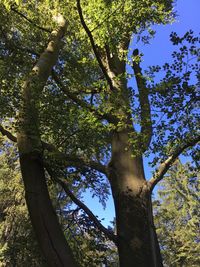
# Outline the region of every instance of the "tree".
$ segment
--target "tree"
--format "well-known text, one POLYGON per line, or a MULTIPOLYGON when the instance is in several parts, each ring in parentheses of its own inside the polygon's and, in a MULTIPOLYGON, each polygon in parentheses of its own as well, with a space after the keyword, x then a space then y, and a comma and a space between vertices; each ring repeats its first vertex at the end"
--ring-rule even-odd
POLYGON ((155 223, 157 230, 163 256, 166 266, 199 266, 200 260, 199 253, 199 216, 200 218, 199 209, 199 181, 194 168, 190 163, 181 164, 181 162, 177 162, 173 167, 169 173, 169 176, 161 183, 161 187, 158 192, 159 196, 158 200, 155 200, 154 206, 155 212, 155 223))
MULTIPOLYGON (((24 197, 24 191, 18 163, 16 147, 14 146, 4 146, 2 143, 3 150, 1 151, 0 162, 0 193, 1 191, 0 204, 1 209, 0 212, 1 216, 0 227, 0 266, 33 266, 41 267, 46 266, 45 261, 42 257, 36 242, 36 238, 33 232, 28 214, 28 212, 24 197)), ((102 262, 106 261, 109 266, 118 266, 113 264, 117 263, 117 254, 116 249, 94 226, 80 209, 74 208, 69 199, 59 187, 49 183, 48 186, 53 204, 59 218, 59 221, 67 239, 73 249, 73 252, 81 267, 85 267, 89 266, 94 267, 100 266, 102 262)))
POLYGON ((16 148, 11 147, 7 147, 6 151, 1 152, 0 159, 0 210, 1 217, 0 224, 0 266, 26 266, 28 265, 33 267, 36 266, 44 266, 42 257, 37 244, 36 239, 31 226, 30 221, 25 203, 23 186, 21 177, 20 175, 18 163, 16 159, 16 148))
POLYGON ((46 1, 34 2, 15 1, 17 5, 10 6, 7 1, 3 1, 8 11, 1 5, 2 20, 1 25, 2 36, 1 47, 2 107, 1 116, 4 121, 10 119, 12 123, 10 132, 5 128, 5 121, 0 131, 18 145, 21 170, 26 192, 25 197, 32 223, 40 246, 49 266, 77 266, 73 257, 72 252, 61 230, 50 200, 46 184, 46 172, 65 189, 67 194, 81 207, 100 230, 117 245, 121 267, 140 266, 162 266, 162 262, 152 216, 151 193, 157 183, 161 180, 178 156, 184 151, 196 145, 199 140, 197 117, 195 106, 197 95, 197 87, 189 82, 192 72, 198 78, 198 66, 192 63, 190 56, 197 57, 198 51, 196 47, 197 40, 190 31, 182 38, 175 35, 171 36, 173 42, 181 47, 179 52, 173 53, 174 63, 166 64, 162 67, 152 67, 145 73, 140 66, 142 55, 139 51, 130 47, 130 38, 140 38, 145 42, 154 35, 151 26, 157 23, 167 23, 173 20, 172 1, 122 1, 84 1, 76 0, 63 3, 46 1), (102 193, 106 187, 100 187, 102 174, 110 185, 115 206, 116 214, 117 236, 103 226, 82 202, 78 200, 69 189, 68 176, 70 170, 81 171, 82 175, 76 177, 78 185, 99 188, 102 193), (151 179, 147 182, 144 174, 143 157, 151 152, 155 155, 154 163, 161 162, 151 179), (158 70, 166 72, 163 79, 156 83, 152 80, 158 70), (129 88, 127 84, 131 75, 136 81, 136 88, 129 88), (129 74, 126 70, 127 62, 132 66, 133 73, 129 74), (10 66, 10 61, 15 62, 16 69, 10 66), (46 50, 42 50, 43 44, 48 42, 46 50), (189 47, 183 45, 185 41, 189 43, 189 47), (129 58, 129 49, 133 51, 129 58), (34 66, 30 73, 30 66, 34 66), (158 114, 162 115, 160 120, 158 114))

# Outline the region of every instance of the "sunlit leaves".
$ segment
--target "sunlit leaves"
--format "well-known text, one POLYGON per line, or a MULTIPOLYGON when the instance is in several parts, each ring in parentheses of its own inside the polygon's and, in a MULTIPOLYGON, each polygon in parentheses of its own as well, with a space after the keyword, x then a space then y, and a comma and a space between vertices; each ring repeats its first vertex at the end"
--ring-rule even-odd
MULTIPOLYGON (((128 47, 131 38, 141 38, 146 44, 155 33, 150 27, 154 24, 164 24, 173 20, 172 7, 172 0, 153 1, 153 0, 128 1, 119 0, 115 1, 103 0, 90 1, 82 0, 81 5, 84 19, 92 35, 101 60, 112 78, 112 83, 116 85, 113 91, 109 87, 92 49, 90 41, 80 21, 75 0, 71 1, 44 1, 16 1, 14 6, 8 6, 9 1, 3 1, 7 8, 1 6, 0 10, 2 17, 0 24, 2 34, 0 46, 0 76, 2 84, 1 88, 0 111, 1 118, 17 118, 17 114, 21 100, 21 91, 22 83, 30 72, 40 54, 45 48, 51 31, 55 25, 53 17, 59 13, 63 14, 67 21, 67 31, 62 43, 62 50, 54 71, 66 89, 64 91, 53 76, 49 78, 44 90, 38 97, 38 106, 40 126, 40 133, 42 140, 53 144, 62 152, 72 156, 107 164, 111 155, 111 139, 113 132, 122 132, 129 127, 130 131, 129 138, 124 148, 124 152, 130 149, 133 157, 141 151, 140 141, 146 139, 138 133, 141 129, 141 106, 138 100, 139 96, 137 89, 127 88, 127 83, 130 77, 126 72, 125 67, 128 60, 128 47), (104 115, 111 115, 115 118, 114 123, 104 115), (149 36, 141 36, 147 28, 149 36), (132 124, 137 131, 133 131, 132 124)), ((172 54, 173 62, 160 66, 151 67, 144 78, 148 85, 152 116, 153 128, 152 152, 157 153, 159 157, 154 159, 155 164, 162 156, 166 157, 172 152, 174 146, 179 146, 183 140, 195 135, 198 125, 197 102, 198 95, 196 81, 199 82, 199 66, 193 60, 199 60, 198 39, 190 32, 180 38, 174 32, 171 36, 172 42, 180 47, 172 54), (160 71, 164 72, 163 76, 160 71)), ((73 227, 64 230, 69 241, 73 235, 80 241, 82 245, 78 244, 85 255, 84 266, 99 264, 99 258, 106 257, 102 251, 102 243, 106 240, 98 232, 92 223, 83 212, 73 217, 73 211, 68 209, 65 203, 67 195, 51 181, 49 188, 56 188, 52 195, 60 204, 60 219, 65 227, 71 215, 73 227), (97 257, 91 265, 92 249, 94 249, 97 257), (81 235, 88 238, 85 243, 81 235)), ((48 160, 56 175, 68 182, 70 189, 78 196, 87 189, 105 205, 109 192, 106 178, 86 164, 74 167, 70 161, 55 158, 53 154, 45 152, 44 159, 48 160)), ((71 242, 73 247, 77 250, 76 242, 71 242)), ((138 64, 141 59, 138 55, 138 64)), ((198 157, 193 153, 193 158, 198 157)), ((146 122, 151 120, 147 117, 146 122)))
POLYGON ((192 31, 188 31, 183 37, 179 37, 175 32, 171 34, 172 43, 178 47, 172 54, 172 62, 164 64, 162 67, 158 66, 151 67, 147 75, 149 74, 151 78, 150 83, 151 81, 150 90, 152 91, 151 95, 152 105, 152 113, 157 116, 155 123, 154 132, 155 136, 153 140, 154 151, 159 150, 163 145, 168 143, 172 145, 177 140, 181 141, 187 138, 189 134, 194 135, 198 130, 199 121, 198 114, 199 91, 198 84, 199 65, 198 63, 199 47, 198 49, 199 39, 193 35, 192 31), (156 82, 156 76, 160 77, 160 81, 156 82))
POLYGON ((105 43, 108 43, 113 50, 113 51, 122 44, 125 48, 125 44, 133 33, 135 34, 140 32, 146 27, 152 24, 157 23, 163 23, 167 22, 170 18, 171 6, 171 1, 162 1, 158 3, 157 1, 108 1, 104 1, 101 0, 97 1, 83 1, 83 9, 85 16, 86 21, 95 38, 95 40, 98 45, 103 47, 105 43))

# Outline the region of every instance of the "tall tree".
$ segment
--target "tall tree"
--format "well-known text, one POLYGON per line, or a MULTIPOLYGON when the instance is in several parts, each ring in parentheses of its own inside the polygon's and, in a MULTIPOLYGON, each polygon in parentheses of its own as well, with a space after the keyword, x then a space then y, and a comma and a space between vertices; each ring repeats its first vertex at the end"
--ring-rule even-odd
POLYGON ((155 200, 154 206, 155 210, 155 223, 157 230, 163 256, 166 266, 199 266, 200 262, 199 251, 200 247, 199 238, 199 220, 200 216, 199 211, 200 206, 199 201, 199 178, 194 168, 195 167, 188 163, 182 165, 181 162, 177 162, 170 171, 167 178, 161 184, 161 186, 158 192, 159 196, 158 200, 155 200))
POLYGON ((172 41, 180 46, 180 51, 173 53, 174 63, 166 64, 162 67, 152 67, 145 74, 141 67, 141 52, 129 46, 131 39, 140 38, 146 42, 154 33, 151 28, 154 23, 164 24, 173 20, 172 1, 141 1, 107 1, 103 0, 91 1, 66 1, 62 4, 57 1, 24 2, 16 1, 16 5, 9 6, 8 2, 3 0, 7 10, 1 5, 2 20, 1 25, 2 36, 1 43, 2 110, 1 115, 4 120, 10 118, 15 122, 16 136, 1 125, 1 132, 18 145, 22 175, 25 186, 26 199, 32 223, 41 247, 49 266, 76 266, 71 251, 62 233, 51 204, 46 185, 45 170, 58 183, 62 186, 75 203, 81 207, 101 231, 117 245, 121 267, 140 266, 162 266, 162 262, 152 216, 151 201, 151 193, 155 186, 164 176, 178 156, 184 151, 196 145, 200 138, 198 132, 197 115, 195 103, 197 96, 197 87, 189 82, 192 75, 199 79, 198 65, 193 64, 190 57, 197 57, 198 52, 196 46, 197 40, 190 31, 182 38, 172 34, 172 41), (85 205, 69 191, 67 175, 71 171, 81 170, 83 174, 75 180, 79 185, 91 187, 103 192, 105 183, 100 183, 103 174, 110 186, 115 206, 117 231, 116 236, 103 226, 85 205), (144 174, 143 157, 151 152, 155 155, 154 163, 160 162, 152 178, 147 182, 144 174), (161 68, 166 74, 161 81, 156 83, 152 79, 161 68), (127 84, 130 77, 134 78, 136 82, 135 88, 129 88, 127 84), (126 63, 131 65, 133 73, 129 74, 126 70, 126 63), (55 166, 60 168, 62 175, 55 173, 55 166), (42 46, 48 42, 48 46, 42 54, 42 46), (61 40, 66 31, 61 51, 61 40), (185 41, 189 43, 189 47, 183 45, 185 41), (11 60, 17 67, 10 66, 11 60), (129 49, 133 52, 130 58, 129 49), (51 18, 56 17, 57 23, 51 18), (30 65, 34 66, 30 72, 30 65), (16 111, 20 111, 17 118, 16 111), (160 120, 157 114, 161 114, 160 120))

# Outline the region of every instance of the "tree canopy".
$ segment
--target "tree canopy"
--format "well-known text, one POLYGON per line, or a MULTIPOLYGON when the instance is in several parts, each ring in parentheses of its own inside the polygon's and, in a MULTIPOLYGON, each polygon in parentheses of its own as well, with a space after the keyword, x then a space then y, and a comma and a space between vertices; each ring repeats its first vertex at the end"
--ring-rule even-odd
MULTIPOLYGON (((151 193, 158 182, 162 180, 177 158, 184 152, 196 160, 198 156, 199 128, 198 102, 199 98, 199 39, 190 30, 182 37, 173 32, 170 37, 175 49, 170 61, 161 66, 151 66, 144 71, 141 67, 141 61, 146 57, 134 45, 134 41, 139 40, 145 43, 156 34, 152 27, 156 24, 166 24, 174 21, 173 0, 111 1, 107 0, 87 1, 23 1, 13 1, 1 0, 0 5, 1 20, 0 25, 1 32, 0 47, 0 68, 1 88, 0 103, 1 133, 17 145, 18 152, 16 156, 20 163, 20 167, 25 188, 25 196, 32 224, 44 256, 50 266, 78 266, 72 252, 72 245, 60 227, 52 205, 59 196, 58 191, 53 201, 49 196, 50 191, 49 182, 55 189, 59 185, 68 197, 83 210, 84 214, 101 233, 100 235, 112 241, 118 247, 120 267, 131 267, 133 262, 138 266, 162 266, 156 234, 152 226, 151 193), (117 234, 103 226, 90 210, 80 200, 80 195, 88 188, 105 205, 110 187, 115 205, 117 234), (143 161, 144 156, 151 158, 150 163, 156 169, 150 181, 145 180, 143 161), (132 70, 128 73, 128 64, 132 70)), ((3 146, 11 145, 4 141, 3 146)))

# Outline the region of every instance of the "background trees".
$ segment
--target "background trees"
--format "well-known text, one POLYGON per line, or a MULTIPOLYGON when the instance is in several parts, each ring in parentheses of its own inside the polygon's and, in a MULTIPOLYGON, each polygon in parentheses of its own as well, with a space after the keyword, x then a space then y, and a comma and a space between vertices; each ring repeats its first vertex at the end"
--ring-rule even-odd
POLYGON ((169 173, 167 178, 162 182, 160 191, 159 192, 159 200, 155 202, 155 222, 165 263, 168 266, 198 266, 200 260, 198 250, 199 252, 199 216, 200 218, 199 209, 199 178, 193 165, 192 167, 189 163, 183 164, 177 162, 169 173))
POLYGON ((2 36, 1 43, 1 76, 2 80, 1 101, 2 133, 18 144, 19 154, 23 180, 25 185, 26 199, 34 228, 49 266, 53 266, 60 261, 66 265, 68 261, 74 266, 71 250, 61 231, 54 213, 46 185, 47 178, 60 185, 66 193, 87 214, 97 228, 118 247, 121 266, 129 267, 134 263, 139 266, 162 266, 156 235, 152 226, 151 193, 156 184, 161 180, 178 156, 186 150, 196 145, 199 140, 196 103, 197 99, 198 65, 190 59, 198 58, 197 38, 190 32, 182 37, 172 34, 171 39, 180 49, 173 54, 174 63, 166 63, 163 67, 155 66, 144 72, 141 68, 142 53, 130 45, 131 39, 141 38, 145 42, 154 35, 150 25, 157 23, 167 23, 173 20, 172 1, 95 1, 65 1, 65 3, 43 1, 39 3, 18 1, 10 6, 6 0, 1 7, 2 18, 1 25, 2 36), (89 186, 103 203, 111 186, 116 212, 117 235, 100 224, 91 213, 75 196, 89 186), (157 168, 152 178, 147 182, 144 174, 143 157, 154 153, 153 165, 157 168), (134 78, 136 83, 130 89, 127 82, 134 78), (129 74, 126 69, 128 63, 133 71, 129 74), (44 216, 44 210, 49 212, 44 216), (64 15, 66 23, 62 20, 64 15))
MULTIPOLYGON (((190 163, 182 164, 178 160, 159 187, 158 195, 154 201, 153 205, 154 209, 154 218, 165 266, 198 266, 199 264, 199 198, 199 179, 195 168, 190 163)), ((40 254, 27 212, 24 196, 22 181, 20 176, 19 169, 15 160, 16 152, 13 148, 8 148, 1 157, 0 188, 1 196, 0 200, 1 214, 0 230, 1 242, 0 262, 2 266, 23 266, 28 264, 31 266, 44 266, 45 264, 40 254)), ((64 229, 78 258, 79 256, 81 266, 99 266, 103 262, 109 266, 118 266, 117 251, 111 242, 106 241, 96 240, 96 231, 90 231, 91 222, 87 222, 87 218, 73 207, 61 190, 60 194, 59 206, 57 200, 57 194, 52 194, 52 200, 57 202, 56 210, 64 229)), ((51 185, 49 190, 53 191, 51 185)))
POLYGON ((30 221, 24 197, 24 191, 18 162, 17 161, 16 149, 12 147, 7 147, 3 152, 1 149, 0 164, 0 219, 0 266, 24 266, 28 265, 33 266, 43 266, 43 261, 37 244, 35 235, 33 232, 30 221))

